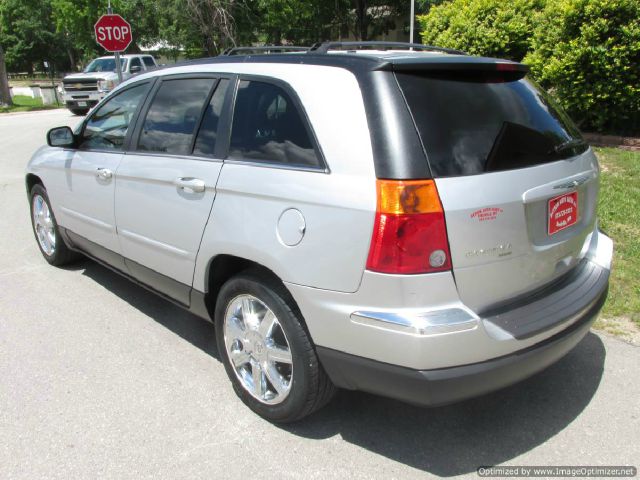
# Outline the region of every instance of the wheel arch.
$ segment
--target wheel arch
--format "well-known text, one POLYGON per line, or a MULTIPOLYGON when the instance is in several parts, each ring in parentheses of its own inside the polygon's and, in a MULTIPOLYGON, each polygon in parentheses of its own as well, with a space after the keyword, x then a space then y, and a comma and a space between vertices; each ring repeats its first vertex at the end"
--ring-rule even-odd
POLYGON ((27 194, 29 194, 34 185, 39 184, 43 186, 44 188, 44 185, 40 177, 32 173, 28 173, 25 178, 25 183, 27 191, 27 194))
MULTIPOLYGON (((218 294, 223 284, 233 277, 241 273, 246 273, 250 272, 263 280, 276 282, 287 295, 286 300, 300 313, 299 306, 287 288, 280 276, 267 267, 255 261, 245 258, 229 254, 218 254, 209 261, 206 277, 206 282, 205 303, 211 319, 215 321, 214 315, 218 294)), ((303 315, 299 315, 306 329, 307 327, 303 315)))

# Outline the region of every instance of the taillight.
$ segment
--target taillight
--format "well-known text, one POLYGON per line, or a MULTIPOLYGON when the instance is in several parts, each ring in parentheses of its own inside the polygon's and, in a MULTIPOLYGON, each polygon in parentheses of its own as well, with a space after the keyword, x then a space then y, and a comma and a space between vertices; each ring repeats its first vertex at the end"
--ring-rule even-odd
POLYGON ((377 180, 377 209, 369 254, 367 262, 367 269, 372 271, 395 274, 416 274, 449 270, 451 266, 443 209, 433 180, 404 181, 388 180, 377 180))

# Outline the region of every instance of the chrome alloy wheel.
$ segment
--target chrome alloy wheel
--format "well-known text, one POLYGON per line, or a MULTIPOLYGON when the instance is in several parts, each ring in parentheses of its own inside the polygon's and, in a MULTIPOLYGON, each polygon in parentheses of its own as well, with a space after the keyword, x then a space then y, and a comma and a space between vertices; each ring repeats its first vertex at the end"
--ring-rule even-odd
POLYGON ((224 341, 227 354, 237 377, 244 389, 260 402, 271 405, 279 404, 285 400, 290 392, 293 372, 292 357, 288 341, 280 323, 273 312, 259 299, 251 295, 239 295, 228 304, 224 319, 224 341))
POLYGON ((32 214, 34 227, 39 244, 44 253, 48 256, 52 256, 55 252, 56 243, 55 228, 52 215, 48 205, 44 198, 41 195, 37 194, 33 196, 32 203, 32 214))

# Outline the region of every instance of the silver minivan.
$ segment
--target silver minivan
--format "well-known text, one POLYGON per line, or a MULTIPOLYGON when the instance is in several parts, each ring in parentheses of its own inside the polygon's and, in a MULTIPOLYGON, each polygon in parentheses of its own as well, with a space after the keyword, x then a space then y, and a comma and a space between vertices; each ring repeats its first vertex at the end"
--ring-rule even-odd
POLYGON ((189 62, 137 76, 114 89, 75 130, 59 127, 48 132, 48 145, 38 150, 28 164, 26 179, 35 236, 44 257, 51 265, 63 265, 85 254, 215 324, 219 352, 236 393, 253 410, 270 421, 291 422, 312 413, 330 400, 337 387, 367 391, 420 405, 440 405, 472 397, 509 385, 542 370, 572 349, 585 336, 606 298, 613 242, 599 231, 596 216, 599 170, 597 159, 569 118, 527 75, 527 66, 504 60, 470 56, 451 50, 411 44, 323 43, 308 50, 262 54, 255 50, 189 62))

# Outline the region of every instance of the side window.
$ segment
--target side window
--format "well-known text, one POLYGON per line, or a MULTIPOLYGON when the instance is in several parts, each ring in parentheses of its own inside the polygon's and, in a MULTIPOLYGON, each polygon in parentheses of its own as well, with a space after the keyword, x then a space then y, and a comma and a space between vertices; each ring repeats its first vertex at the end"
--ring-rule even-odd
POLYGON ((234 112, 229 156, 233 159, 240 160, 265 161, 271 163, 280 163, 288 165, 317 167, 321 165, 314 149, 305 120, 288 94, 283 88, 266 82, 244 80, 239 83, 234 112))
POLYGON ((196 155, 209 156, 213 156, 217 138, 218 124, 229 82, 227 79, 222 79, 218 85, 206 109, 197 137, 193 153, 196 155))
POLYGON ((167 153, 181 155, 190 154, 194 133, 210 91, 217 80, 210 78, 204 79, 180 79, 163 81, 152 102, 145 119, 137 146, 137 150, 167 153))
POLYGON ((137 57, 135 57, 130 60, 129 70, 132 74, 133 72, 134 67, 139 67, 141 71, 142 69, 142 64, 139 58, 137 57))
POLYGON ((153 58, 149 56, 144 56, 146 57, 142 57, 143 59, 144 64, 149 68, 153 68, 156 67, 156 64, 153 58))
POLYGON ((146 83, 123 91, 110 99, 93 113, 85 125, 79 144, 79 149, 95 149, 122 150, 125 138, 132 119, 139 104, 143 98, 148 88, 148 84, 146 83))

